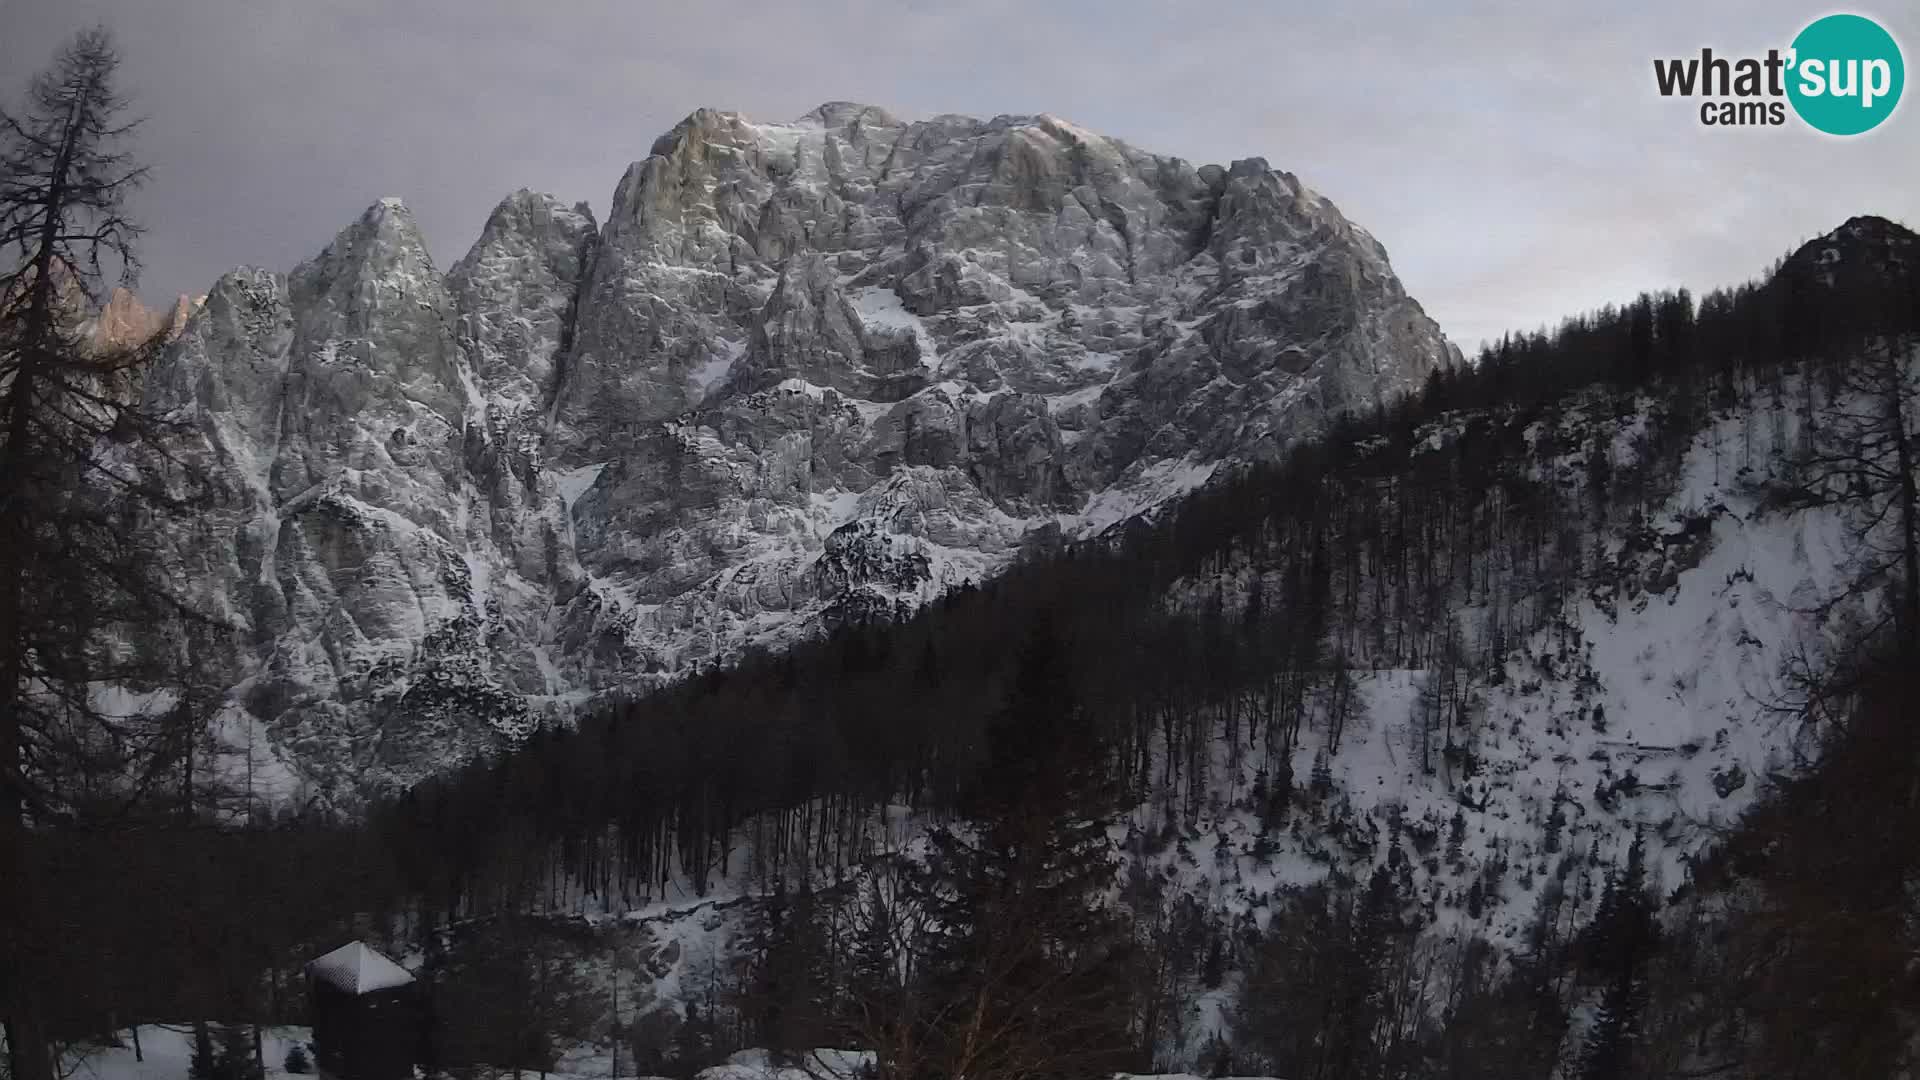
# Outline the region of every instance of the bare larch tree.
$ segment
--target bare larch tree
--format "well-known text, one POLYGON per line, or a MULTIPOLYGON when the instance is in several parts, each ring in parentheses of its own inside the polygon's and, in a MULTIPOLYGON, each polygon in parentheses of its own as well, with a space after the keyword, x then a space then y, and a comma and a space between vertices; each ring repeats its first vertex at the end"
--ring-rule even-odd
POLYGON ((96 822, 130 805, 161 775, 180 740, 166 729, 178 719, 116 704, 137 696, 110 692, 159 687, 158 671, 174 666, 166 648, 134 647, 124 629, 177 627, 185 614, 152 549, 155 517, 191 508, 194 483, 160 451, 157 427, 138 410, 139 368, 159 349, 159 339, 132 343, 104 342, 88 328, 112 275, 131 283, 139 270, 135 246, 141 231, 127 216, 127 199, 147 175, 125 148, 137 122, 125 119, 127 100, 114 90, 119 58, 109 31, 99 27, 76 35, 32 82, 18 109, 0 109, 0 1017, 4 1018, 12 1080, 51 1080, 55 1069, 46 1020, 65 974, 49 923, 49 897, 37 896, 32 856, 36 834, 72 821, 96 822))

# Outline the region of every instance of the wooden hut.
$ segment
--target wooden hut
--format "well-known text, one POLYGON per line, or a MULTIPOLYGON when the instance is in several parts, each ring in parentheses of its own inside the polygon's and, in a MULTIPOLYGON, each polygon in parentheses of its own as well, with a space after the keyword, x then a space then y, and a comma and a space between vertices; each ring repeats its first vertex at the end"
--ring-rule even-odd
POLYGON ((306 965, 316 1067, 323 1080, 412 1080, 423 1040, 425 1009, 414 976, 392 960, 357 940, 320 956, 306 965))

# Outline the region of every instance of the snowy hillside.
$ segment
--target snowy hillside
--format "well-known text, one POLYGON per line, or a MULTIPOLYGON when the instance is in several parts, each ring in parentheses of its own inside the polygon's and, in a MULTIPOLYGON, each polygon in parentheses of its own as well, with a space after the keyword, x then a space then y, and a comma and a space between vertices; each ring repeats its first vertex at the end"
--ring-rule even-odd
MULTIPOLYGON (((1354 677, 1361 702, 1336 749, 1309 735, 1292 751, 1293 774, 1306 778, 1322 766, 1333 784, 1325 811, 1384 846, 1391 818, 1399 819, 1422 895, 1445 933, 1460 928, 1511 940, 1534 911, 1536 889, 1565 851, 1593 857, 1579 873, 1599 874, 1620 860, 1635 829, 1645 830, 1661 855, 1656 878, 1670 889, 1684 882, 1688 860, 1737 822, 1773 774, 1803 766, 1812 745, 1782 711, 1789 697, 1782 673, 1794 652, 1827 644, 1802 609, 1839 589, 1849 539, 1835 511, 1788 514, 1762 511, 1742 460, 1771 454, 1762 418, 1740 413, 1718 419, 1695 439, 1679 469, 1677 489, 1608 537, 1596 558, 1625 584, 1614 590, 1590 581, 1548 624, 1511 643, 1496 679, 1483 676, 1473 729, 1458 746, 1474 760, 1470 770, 1436 751, 1431 772, 1423 769, 1417 731, 1420 690, 1434 676, 1422 669, 1361 671, 1354 677), (1504 881, 1487 884, 1483 915, 1467 916, 1466 893, 1496 860, 1506 866, 1504 881), (1460 861, 1450 859, 1449 831, 1457 814, 1465 824, 1460 861)), ((1207 814, 1188 823, 1187 834, 1208 839, 1203 855, 1224 838, 1234 856, 1225 867, 1190 866, 1182 876, 1233 907, 1255 909, 1276 883, 1304 884, 1347 860, 1321 829, 1295 821, 1266 860, 1251 856, 1260 827, 1252 812, 1207 814)), ((1250 790, 1255 770, 1249 762, 1235 777, 1217 760, 1211 786, 1222 795, 1250 790)), ((1543 471, 1585 472, 1579 453, 1541 459, 1543 471)), ((1557 419, 1570 432, 1597 423, 1590 410, 1574 409, 1557 419)), ((1615 469, 1631 467, 1635 446, 1624 435, 1613 448, 1615 469)), ((1469 638, 1483 633, 1484 608, 1459 616, 1469 638)), ((1779 431, 1791 440, 1795 423, 1788 418, 1779 431)))
MULTIPOLYGON (((1254 709, 1254 695, 1219 699, 1210 708, 1203 766, 1187 750, 1155 743, 1151 793, 1109 830, 1123 864, 1114 899, 1134 905, 1147 881, 1161 904, 1189 897, 1232 935, 1262 927, 1300 891, 1328 880, 1362 881, 1383 865, 1401 879, 1425 939, 1437 944, 1479 938, 1519 950, 1544 909, 1569 928, 1585 924, 1636 833, 1646 837, 1652 883, 1664 893, 1687 885, 1691 863, 1728 833, 1774 778, 1805 767, 1816 743, 1785 715, 1787 661, 1830 644, 1804 608, 1839 588, 1849 544, 1838 512, 1764 510, 1755 482, 1800 435, 1792 408, 1759 401, 1712 415, 1677 447, 1669 397, 1587 392, 1543 413, 1447 414, 1408 439, 1416 457, 1443 452, 1490 424, 1528 446, 1520 468, 1559 491, 1565 507, 1593 506, 1594 455, 1605 454, 1613 483, 1577 576, 1547 593, 1517 564, 1471 586, 1476 601, 1454 607, 1452 626, 1427 629, 1437 663, 1415 667, 1371 667, 1366 627, 1350 627, 1350 695, 1336 723, 1333 685, 1311 692, 1292 749, 1275 752, 1250 720, 1232 737, 1227 712, 1254 709), (1292 790, 1276 811, 1275 791, 1292 790)), ((767 819, 732 831, 709 874, 674 871, 631 908, 577 880, 545 898, 553 910, 576 913, 646 957, 622 1021, 711 997, 749 959, 769 882, 767 819)), ((1197 1068, 1212 1036, 1228 1036, 1235 946, 1222 987, 1193 986, 1163 1049, 1167 1064, 1197 1068)), ((1257 574, 1238 561, 1231 569, 1178 581, 1166 599, 1171 608, 1244 618, 1257 574)), ((928 815, 893 806, 864 820, 853 850, 921 857, 928 815)), ((858 896, 879 862, 814 860, 813 886, 837 897, 858 896)))

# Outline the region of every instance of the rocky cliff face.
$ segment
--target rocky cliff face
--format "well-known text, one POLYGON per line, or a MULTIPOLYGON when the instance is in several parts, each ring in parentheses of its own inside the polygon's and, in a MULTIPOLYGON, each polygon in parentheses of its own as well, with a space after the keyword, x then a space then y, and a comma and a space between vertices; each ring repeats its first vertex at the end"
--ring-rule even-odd
POLYGON ((835 103, 778 126, 702 109, 666 135, 619 181, 608 222, 524 190, 501 202, 471 252, 442 276, 403 205, 386 199, 290 275, 242 269, 221 278, 147 383, 147 406, 195 424, 190 447, 221 479, 224 505, 175 545, 194 583, 236 628, 215 651, 227 717, 266 737, 294 782, 334 802, 423 775, 593 699, 841 619, 893 612, 995 571, 1035 533, 1087 535, 1202 483, 1220 464, 1268 455, 1333 414, 1415 386, 1451 347, 1394 278, 1382 247, 1325 200, 1259 159, 1202 167, 1146 153, 1048 116, 903 122, 874 107, 835 103))

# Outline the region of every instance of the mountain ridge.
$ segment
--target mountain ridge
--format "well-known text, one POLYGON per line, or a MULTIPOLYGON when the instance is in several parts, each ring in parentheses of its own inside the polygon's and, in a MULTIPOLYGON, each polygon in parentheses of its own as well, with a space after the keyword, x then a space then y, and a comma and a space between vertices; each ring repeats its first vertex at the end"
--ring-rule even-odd
POLYGON ((564 716, 579 705, 850 619, 892 615, 1005 565, 1031 537, 1088 535, 1191 489, 1228 461, 1268 458, 1339 413, 1405 392, 1458 354, 1394 279, 1383 248, 1322 198, 1257 158, 1198 169, 1043 116, 901 122, 876 108, 831 102, 790 124, 760 124, 714 109, 693 112, 622 176, 607 220, 522 188, 495 207, 473 248, 442 275, 403 200, 384 198, 288 275, 247 268, 224 276, 149 378, 146 407, 197 429, 179 450, 218 476, 227 505, 172 541, 207 603, 236 627, 205 674, 225 727, 274 748, 276 797, 319 793, 350 806, 363 786, 400 785, 564 716))

